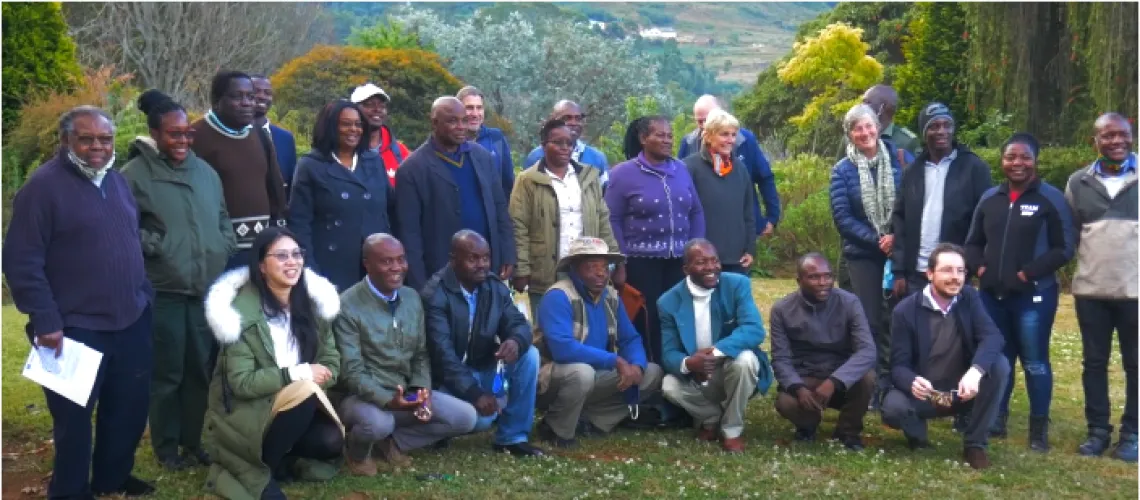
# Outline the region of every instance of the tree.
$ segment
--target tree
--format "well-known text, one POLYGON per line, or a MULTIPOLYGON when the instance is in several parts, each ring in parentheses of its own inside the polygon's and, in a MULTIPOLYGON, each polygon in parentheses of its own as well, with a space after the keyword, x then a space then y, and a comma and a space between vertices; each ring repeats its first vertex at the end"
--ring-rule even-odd
POLYGON ((69 36, 59 3, 4 3, 2 7, 3 54, 2 65, 3 90, 2 94, 3 128, 9 131, 15 124, 21 108, 32 98, 54 91, 68 91, 73 89, 81 82, 82 74, 76 59, 76 46, 69 36))
POLYGON ((970 115, 967 105, 963 57, 967 49, 967 41, 962 37, 965 29, 964 12, 958 3, 920 3, 914 7, 916 11, 909 28, 910 35, 904 38, 902 48, 906 58, 906 63, 897 68, 895 85, 899 95, 899 103, 895 123, 914 128, 919 111, 929 102, 938 101, 948 105, 959 122, 959 128, 966 124, 970 115))
POLYGON ((114 65, 120 70, 135 74, 139 85, 160 89, 190 107, 202 108, 208 105, 209 81, 219 69, 232 69, 268 73, 284 62, 306 52, 315 44, 328 39, 332 32, 320 5, 315 3, 143 2, 112 2, 96 4, 69 4, 66 13, 80 49, 80 60, 90 66, 114 65))
POLYGON ((552 21, 529 22, 517 13, 512 13, 505 21, 496 22, 478 15, 454 24, 446 23, 429 11, 408 9, 393 17, 434 45, 454 75, 484 91, 487 106, 495 113, 509 120, 518 132, 512 139, 512 148, 523 152, 536 142, 537 132, 556 101, 569 98, 581 104, 589 115, 586 137, 595 137, 619 116, 627 96, 656 95, 666 109, 670 104, 657 78, 657 67, 649 57, 634 52, 632 42, 608 39, 591 32, 586 25, 552 21))
POLYGON ((391 97, 389 108, 389 123, 399 138, 411 144, 418 144, 428 136, 430 129, 430 108, 436 97, 454 94, 463 84, 441 66, 440 58, 435 54, 418 50, 370 49, 351 47, 317 46, 308 53, 287 63, 272 77, 275 89, 275 110, 283 116, 296 112, 296 123, 313 124, 318 111, 331 100, 348 97, 354 87, 371 81, 382 87, 391 97))
POLYGON ((390 21, 367 28, 353 28, 346 42, 350 45, 366 48, 377 49, 423 49, 431 51, 432 47, 423 45, 418 36, 405 30, 404 26, 396 21, 390 21))
POLYGON ((849 108, 858 103, 864 90, 880 81, 883 75, 883 65, 867 54, 869 45, 862 40, 863 31, 844 23, 837 23, 828 26, 816 36, 794 44, 792 57, 777 70, 779 78, 787 84, 808 89, 814 96, 797 116, 790 118, 802 134, 810 134, 813 152, 820 138, 821 129, 830 129, 829 137, 821 139, 833 142, 830 137, 836 129, 835 125, 849 108))

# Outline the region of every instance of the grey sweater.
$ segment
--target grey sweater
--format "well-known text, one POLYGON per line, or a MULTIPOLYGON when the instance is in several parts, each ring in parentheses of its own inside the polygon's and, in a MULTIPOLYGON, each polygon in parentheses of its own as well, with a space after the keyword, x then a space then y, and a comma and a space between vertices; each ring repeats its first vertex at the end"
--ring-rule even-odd
POLYGON ((825 302, 811 303, 798 291, 791 293, 773 305, 770 315, 770 328, 773 369, 778 382, 784 390, 791 391, 803 384, 802 377, 833 378, 849 388, 873 368, 876 361, 876 348, 859 300, 854 294, 834 288, 825 302))
POLYGON ((744 254, 755 255, 757 234, 753 207, 755 194, 746 164, 734 164, 731 172, 723 177, 715 173, 707 152, 703 149, 683 160, 691 176, 704 211, 706 234, 706 238, 716 246, 720 260, 725 264, 739 264, 740 259, 744 254))

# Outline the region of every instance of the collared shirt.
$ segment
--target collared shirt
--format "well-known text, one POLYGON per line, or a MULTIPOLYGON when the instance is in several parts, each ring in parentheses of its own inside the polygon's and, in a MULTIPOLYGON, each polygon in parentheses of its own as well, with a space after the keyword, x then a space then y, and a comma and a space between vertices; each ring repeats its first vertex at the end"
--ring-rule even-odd
POLYGON ((1136 158, 1135 154, 1129 154, 1125 161, 1121 163, 1118 173, 1114 175, 1103 171, 1101 166, 1102 162, 1099 158, 1095 163, 1095 172, 1098 176, 1107 177, 1115 177, 1122 176, 1127 173, 1136 171, 1136 158))
POLYGON ((1134 154, 1129 154, 1128 158, 1120 165, 1120 169, 1115 175, 1102 170, 1101 165, 1101 160, 1097 160, 1094 167, 1095 178, 1100 181, 1111 198, 1115 198, 1128 182, 1132 175, 1136 174, 1136 160, 1134 154))
POLYGON ((366 282, 369 288, 373 294, 389 303, 390 305, 398 300, 398 289, 393 291, 391 296, 386 295, 373 285, 370 278, 366 278, 366 282))
POLYGON ((948 315, 958 299, 957 295, 953 297, 944 310, 939 303, 934 298, 932 294, 932 286, 928 284, 923 290, 924 299, 928 306, 941 312, 944 317, 948 315))
POLYGON ((343 166, 346 166, 349 170, 354 172, 357 165, 358 159, 358 154, 354 153, 352 160, 351 165, 344 165, 338 157, 334 154, 332 156, 334 160, 337 163, 343 166))
POLYGON ((951 153, 936 163, 927 160, 925 166, 925 196, 921 218, 920 243, 916 266, 916 270, 920 273, 926 272, 928 257, 940 240, 944 200, 945 183, 951 164, 957 158, 957 150, 953 149, 951 153))
POLYGON ((268 118, 267 119, 266 117, 265 122, 262 126, 263 129, 267 132, 271 133, 270 122, 268 118))
POLYGON ((560 260, 566 257, 572 241, 582 236, 583 232, 582 193, 577 176, 572 167, 568 167, 565 176, 560 179, 548 170, 545 170, 551 179, 551 184, 555 192, 559 211, 559 230, 558 259, 560 260))

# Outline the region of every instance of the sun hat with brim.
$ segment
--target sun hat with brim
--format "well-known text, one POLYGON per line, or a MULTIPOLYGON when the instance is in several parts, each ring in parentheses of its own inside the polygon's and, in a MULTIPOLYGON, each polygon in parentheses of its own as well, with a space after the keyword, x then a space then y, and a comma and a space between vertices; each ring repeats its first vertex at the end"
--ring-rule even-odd
POLYGON ((570 244, 568 254, 557 263, 556 272, 568 272, 571 263, 580 258, 593 257, 601 257, 606 259, 609 263, 618 264, 625 262, 625 256, 620 253, 615 252, 611 252, 605 241, 599 238, 591 237, 584 237, 573 240, 570 244))
POLYGON ((359 104, 370 98, 378 95, 382 97, 385 102, 390 102, 390 96, 381 88, 371 83, 366 84, 355 88, 351 94, 350 99, 354 104, 359 104))

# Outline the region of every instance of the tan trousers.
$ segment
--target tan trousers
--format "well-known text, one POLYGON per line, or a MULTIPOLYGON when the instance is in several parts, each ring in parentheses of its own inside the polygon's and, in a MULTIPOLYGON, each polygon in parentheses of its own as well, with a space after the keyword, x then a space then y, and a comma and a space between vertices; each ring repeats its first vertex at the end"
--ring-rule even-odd
POLYGON ((753 351, 743 351, 736 359, 727 358, 722 360, 706 385, 699 384, 690 377, 681 378, 670 375, 666 376, 663 383, 663 393, 665 398, 674 404, 683 408, 692 416, 696 424, 704 428, 712 429, 719 424, 724 438, 733 439, 739 437, 744 431, 744 415, 748 402, 755 392, 759 367, 759 362, 753 351))
MULTIPOLYGON (((619 376, 616 370, 597 370, 586 364, 553 364, 549 388, 538 396, 536 407, 545 410, 545 421, 561 439, 574 439, 579 418, 584 417, 592 424, 603 431, 609 432, 631 414, 623 392, 618 391, 619 376)), ((640 402, 661 389, 663 371, 658 365, 650 363, 645 370, 639 388, 640 402)))

